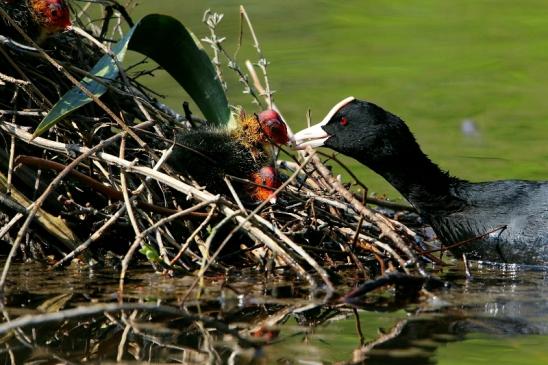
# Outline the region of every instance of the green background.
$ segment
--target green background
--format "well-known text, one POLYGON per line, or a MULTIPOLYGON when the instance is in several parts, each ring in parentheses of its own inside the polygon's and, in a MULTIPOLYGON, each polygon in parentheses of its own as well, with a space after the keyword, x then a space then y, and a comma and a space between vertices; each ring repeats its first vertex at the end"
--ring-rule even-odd
MULTIPOLYGON (((373 1, 284 1, 251 1, 243 2, 251 18, 267 59, 271 62, 269 72, 272 88, 276 90, 275 101, 294 131, 304 127, 306 110, 311 108, 313 120, 319 120, 336 102, 349 95, 375 102, 406 120, 426 153, 443 168, 460 177, 475 181, 511 178, 524 179, 546 179, 548 167, 548 102, 548 3, 541 1, 373 1), (460 124, 467 119, 473 120, 480 134, 474 137, 464 136, 460 124)), ((135 18, 151 12, 170 14, 178 18, 202 39, 209 32, 201 22, 203 11, 208 8, 226 14, 218 34, 227 37, 224 46, 232 53, 236 49, 239 30, 239 1, 164 1, 145 1, 132 12, 135 18)), ((160 72, 146 82, 167 96, 167 103, 178 108, 185 97, 178 86, 166 75, 160 72)), ((350 166, 372 191, 397 196, 383 180, 353 161, 349 161, 350 166)), ((242 105, 252 112, 257 110, 240 86, 233 71, 224 70, 229 86, 229 101, 235 105, 242 105)), ((242 65, 245 59, 257 60, 247 29, 238 59, 242 65)))

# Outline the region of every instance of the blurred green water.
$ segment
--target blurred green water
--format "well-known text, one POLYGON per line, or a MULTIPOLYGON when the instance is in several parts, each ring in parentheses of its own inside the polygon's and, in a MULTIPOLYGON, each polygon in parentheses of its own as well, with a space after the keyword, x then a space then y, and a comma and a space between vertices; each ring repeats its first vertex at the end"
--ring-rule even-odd
POLYGON ((548 355, 546 348, 548 345, 548 339, 544 336, 530 335, 532 336, 520 336, 516 338, 492 338, 491 336, 479 335, 474 335, 462 342, 453 344, 439 350, 437 358, 439 364, 452 365, 464 364, 491 365, 495 360, 498 365, 511 365, 515 364, 526 365, 531 365, 544 364, 548 363, 548 355))
MULTIPOLYGON (((244 1, 266 56, 271 63, 269 70, 272 86, 276 91, 275 100, 295 131, 305 126, 305 112, 310 107, 314 119, 318 120, 339 100, 349 95, 375 102, 406 120, 426 153, 443 168, 455 175, 475 181, 510 178, 531 179, 548 179, 548 104, 545 100, 548 90, 548 3, 541 1, 504 1, 474 0, 450 2, 433 0, 411 1, 244 1), (477 127, 480 136, 468 137, 461 132, 461 122, 471 118, 477 127)), ((149 12, 165 13, 178 17, 200 37, 207 35, 207 29, 201 22, 203 11, 208 8, 226 14, 219 32, 227 37, 226 48, 232 52, 236 47, 239 29, 238 1, 196 1, 164 0, 143 2, 133 13, 136 19, 149 12)), ((185 96, 168 76, 160 74, 149 80, 151 86, 167 95, 167 103, 178 107, 185 96)), ((350 165, 373 191, 397 195, 384 181, 353 161, 349 161, 350 165)), ((250 110, 256 110, 247 95, 243 95, 234 74, 226 69, 231 103, 243 105, 250 110)), ((247 32, 238 59, 242 64, 246 58, 257 59, 247 32)))

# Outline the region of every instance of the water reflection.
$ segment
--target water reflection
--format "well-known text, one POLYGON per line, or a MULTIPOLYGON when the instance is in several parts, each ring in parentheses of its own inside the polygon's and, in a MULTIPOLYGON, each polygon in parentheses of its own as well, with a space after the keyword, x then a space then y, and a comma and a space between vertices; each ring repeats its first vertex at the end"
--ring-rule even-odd
MULTIPOLYGON (((434 297, 414 308, 407 307, 405 311, 386 313, 360 310, 361 331, 356 330, 356 319, 345 309, 340 309, 341 313, 347 312, 347 318, 317 327, 299 339, 310 344, 295 356, 305 362, 316 363, 329 362, 379 364, 435 364, 460 363, 473 364, 499 362, 500 350, 504 349, 505 363, 523 363, 523 353, 538 353, 538 357, 529 357, 530 363, 544 363, 539 359, 547 355, 544 350, 548 342, 548 295, 546 290, 547 276, 545 269, 523 268, 514 265, 505 267, 476 263, 473 268, 474 280, 466 280, 463 271, 457 268, 450 270, 443 275, 454 283, 453 289, 435 293, 434 297), (362 345, 359 341, 359 333, 365 333, 366 340, 362 345), (468 354, 465 362, 458 361, 463 354, 468 354), (319 351, 311 356, 310 345, 319 351), (479 341, 483 344, 480 348, 476 345, 479 341)), ((276 344, 268 348, 269 362, 277 362, 278 349, 284 345, 276 344)))
MULTIPOLYGON (((496 361, 504 348, 505 361, 519 363, 524 352, 536 354, 531 363, 541 363, 548 343, 548 309, 547 272, 543 270, 474 264, 472 268, 473 280, 467 280, 461 268, 455 267, 438 274, 453 283, 450 289, 438 290, 416 303, 398 303, 392 290, 370 294, 357 308, 334 303, 321 305, 296 283, 283 276, 265 279, 262 275, 209 278, 208 291, 184 303, 179 301, 190 285, 188 278, 168 278, 137 268, 131 273, 124 302, 133 307, 124 311, 100 309, 93 314, 61 318, 47 323, 28 324, 16 332, 3 333, 0 339, 0 363, 21 363, 26 361, 67 362, 124 360, 131 361, 202 363, 269 364, 325 363, 410 364, 455 363, 455 359, 466 354, 468 364, 496 361)), ((83 305, 89 310, 102 305, 116 305, 117 272, 111 269, 91 270, 74 267, 62 272, 42 272, 40 265, 20 264, 12 269, 10 291, 4 313, 12 319, 29 314, 69 313, 71 308, 83 305)))

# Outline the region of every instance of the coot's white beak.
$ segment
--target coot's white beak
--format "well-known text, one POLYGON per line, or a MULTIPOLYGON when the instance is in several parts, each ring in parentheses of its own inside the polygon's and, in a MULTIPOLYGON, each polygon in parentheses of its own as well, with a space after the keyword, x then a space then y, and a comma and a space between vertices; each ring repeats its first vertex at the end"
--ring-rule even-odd
POLYGON ((303 130, 297 133, 293 137, 293 144, 294 148, 299 149, 303 149, 307 146, 314 147, 312 148, 323 146, 325 141, 331 136, 325 132, 322 127, 326 123, 321 122, 303 130))
POLYGON ((354 97, 348 97, 335 105, 328 113, 321 122, 300 131, 294 135, 291 141, 295 149, 303 149, 308 146, 313 147, 313 148, 323 146, 330 136, 323 128, 332 118, 337 112, 340 109, 347 104, 355 99, 354 97))

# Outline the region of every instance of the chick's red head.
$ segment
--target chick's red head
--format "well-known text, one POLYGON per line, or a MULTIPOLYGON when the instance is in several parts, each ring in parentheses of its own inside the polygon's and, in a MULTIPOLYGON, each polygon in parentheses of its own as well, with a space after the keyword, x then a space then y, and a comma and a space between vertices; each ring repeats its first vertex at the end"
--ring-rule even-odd
POLYGON ((255 200, 259 201, 263 201, 271 199, 274 199, 273 191, 280 187, 281 183, 275 168, 271 166, 264 166, 259 171, 254 173, 251 180, 256 184, 261 186, 255 186, 252 196, 255 200))
POLYGON ((54 33, 66 30, 66 29, 72 25, 70 18, 70 14, 69 9, 64 0, 31 0, 31 6, 34 14, 37 20, 47 33, 54 33))
POLYGON ((287 127, 285 123, 277 112, 271 109, 263 111, 258 115, 258 118, 261 128, 270 140, 276 144, 281 145, 286 144, 289 140, 287 129, 287 127))

